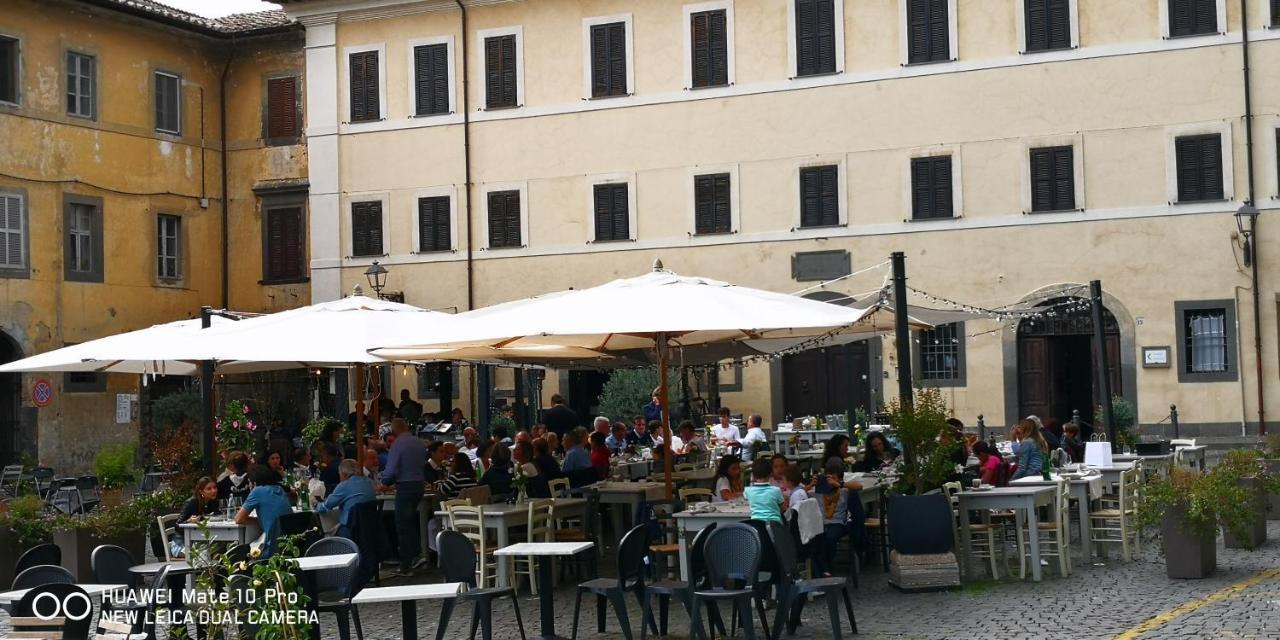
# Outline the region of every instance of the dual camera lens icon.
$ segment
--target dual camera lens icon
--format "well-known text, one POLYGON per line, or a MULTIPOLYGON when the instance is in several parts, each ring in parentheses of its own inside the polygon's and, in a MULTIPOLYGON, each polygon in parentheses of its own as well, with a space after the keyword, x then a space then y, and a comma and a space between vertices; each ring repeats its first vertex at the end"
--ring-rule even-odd
POLYGON ((88 596, 84 593, 72 593, 61 596, 47 591, 36 595, 32 602, 32 613, 38 618, 45 621, 62 618, 74 621, 84 620, 92 613, 92 604, 88 596))

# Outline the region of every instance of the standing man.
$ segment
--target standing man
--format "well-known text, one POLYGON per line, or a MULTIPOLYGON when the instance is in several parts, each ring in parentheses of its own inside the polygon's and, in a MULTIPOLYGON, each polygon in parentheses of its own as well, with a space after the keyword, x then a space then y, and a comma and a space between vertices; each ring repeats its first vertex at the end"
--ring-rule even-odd
POLYGON ((659 389, 655 388, 652 394, 651 403, 647 404, 643 409, 643 415, 645 420, 649 422, 657 421, 661 422, 661 408, 659 398, 659 389))
POLYGON ((566 406, 564 396, 555 393, 551 398, 552 406, 544 412, 543 421, 549 430, 557 434, 562 440, 564 435, 579 426, 579 418, 573 410, 566 406))
POLYGON ((401 400, 398 409, 399 414, 409 425, 414 425, 421 419, 423 412, 423 406, 411 398, 409 389, 402 389, 400 396, 401 400))
POLYGON ((426 449, 420 439, 407 433, 407 424, 403 421, 397 421, 394 427, 396 437, 388 455, 388 461, 381 477, 383 485, 394 485, 396 489, 394 505, 396 527, 399 550, 400 568, 399 574, 404 577, 411 576, 415 567, 425 563, 425 558, 419 559, 419 524, 418 509, 424 493, 424 469, 426 462, 426 449))

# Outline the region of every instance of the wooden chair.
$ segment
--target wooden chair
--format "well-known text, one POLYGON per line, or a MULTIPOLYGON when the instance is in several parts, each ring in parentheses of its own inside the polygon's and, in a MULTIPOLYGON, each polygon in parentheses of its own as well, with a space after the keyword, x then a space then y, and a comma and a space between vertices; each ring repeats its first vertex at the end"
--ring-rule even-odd
POLYGON ((570 486, 570 482, 568 478, 559 478, 548 481, 551 498, 565 498, 569 497, 570 486))
MULTIPOLYGON (((1140 466, 1135 464, 1134 468, 1121 472, 1119 488, 1114 508, 1105 508, 1090 512, 1091 540, 1095 545, 1120 543, 1125 561, 1131 560, 1136 553, 1140 552, 1141 538, 1136 519, 1137 502, 1139 498, 1139 481, 1142 471, 1140 466)), ((1097 546, 1100 552, 1105 555, 1105 547, 1097 546)))
POLYGON ((441 503, 439 510, 446 512, 446 527, 452 529, 452 524, 449 512, 452 507, 461 506, 471 507, 473 504, 469 498, 461 498, 446 500, 441 503))
POLYGON ((1028 563, 1030 559, 1029 547, 1031 534, 1038 537, 1041 558, 1048 557, 1058 557, 1060 575, 1065 576, 1071 575, 1070 540, 1070 482, 1059 480, 1057 484, 1052 513, 1051 522, 1039 522, 1037 530, 1033 533, 1027 528, 1021 530, 1019 536, 1020 578, 1025 580, 1028 563))
POLYGON ((496 558, 493 554, 494 548, 489 544, 487 530, 484 520, 484 506, 474 506, 456 505, 448 508, 449 523, 450 529, 461 533, 471 541, 476 550, 478 559, 477 566, 477 585, 481 588, 491 587, 496 579, 497 568, 496 558))
MULTIPOLYGON (((552 542, 556 541, 555 524, 555 501, 550 499, 536 499, 529 501, 527 508, 527 519, 526 542, 552 542)), ((530 586, 531 595, 537 595, 537 587, 536 568, 538 562, 550 561, 550 558, 537 558, 533 556, 527 557, 516 557, 512 559, 514 564, 512 586, 515 587, 519 584, 516 578, 521 575, 527 576, 530 586)))
POLYGON ((711 489, 696 487, 687 487, 679 489, 678 494, 680 501, 687 505, 698 502, 713 502, 713 493, 711 489))
POLYGON ((172 554, 170 542, 173 538, 177 530, 176 527, 180 514, 168 514, 157 517, 157 523, 164 555, 164 561, 170 562, 176 559, 172 554))
POLYGON ((469 487, 460 491, 458 498, 470 501, 470 505, 480 505, 489 504, 492 498, 491 489, 488 485, 478 485, 474 487, 469 487))
POLYGON ((61 617, 46 619, 38 617, 14 617, 9 620, 12 629, 6 637, 16 640, 60 640, 64 639, 63 630, 67 620, 61 617))

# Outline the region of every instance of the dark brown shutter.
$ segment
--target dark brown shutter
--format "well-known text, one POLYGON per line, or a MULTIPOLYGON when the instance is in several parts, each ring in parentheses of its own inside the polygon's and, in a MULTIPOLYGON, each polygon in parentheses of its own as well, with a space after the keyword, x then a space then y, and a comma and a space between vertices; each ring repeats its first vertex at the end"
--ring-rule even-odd
POLYGON ((0 99, 9 102, 17 102, 16 88, 17 84, 17 64, 16 66, 18 42, 10 38, 0 37, 0 99))
POLYGON ((835 165, 802 168, 800 175, 801 227, 835 226, 839 224, 838 169, 835 165))
POLYGON ((937 156, 912 159, 912 211, 913 219, 953 218, 953 202, 951 164, 951 156, 937 156))
POLYGON ((949 33, 948 0, 908 0, 908 62, 913 63, 950 60, 949 33))
POLYGON ((836 61, 834 0, 795 0, 796 50, 797 75, 802 76, 836 72, 836 61))
POLYGON ((1217 4, 1215 0, 1168 0, 1168 8, 1170 35, 1174 37, 1217 33, 1220 29, 1217 20, 1217 4))
POLYGON ((1270 0, 1270 22, 1271 26, 1280 26, 1280 0, 1270 0))
POLYGON ((419 251, 426 252, 447 251, 452 249, 451 232, 450 198, 446 196, 420 198, 418 201, 419 251))
POLYGON ((302 211, 300 207, 269 209, 267 217, 267 248, 264 281, 296 280, 303 277, 302 211))
POLYGON ((267 138, 293 137, 298 135, 297 107, 297 77, 292 77, 270 79, 267 84, 268 98, 268 115, 267 138))
POLYGON ((1031 160, 1032 211, 1062 211, 1075 209, 1073 148, 1069 146, 1033 149, 1030 154, 1031 160))
POLYGON ((695 232, 699 234, 728 233, 732 231, 730 176, 729 173, 696 176, 695 181, 695 232))
POLYGON ((602 184, 594 186, 594 203, 595 241, 604 241, 628 240, 630 236, 629 229, 629 217, 628 184, 602 184))
POLYGON ((599 97, 628 95, 626 68, 626 32, 624 23, 611 23, 591 26, 592 97, 599 97))
POLYGON ((1187 202, 1223 199, 1221 139, 1218 134, 1178 138, 1175 145, 1178 182, 1178 202, 1187 202))
POLYGON ((350 68, 349 80, 350 98, 350 122, 360 122, 377 120, 381 118, 380 105, 378 66, 378 51, 367 51, 350 54, 349 60, 350 68))
POLYGON ((415 115, 422 116, 449 113, 448 99, 449 95, 447 45, 443 44, 416 46, 414 50, 415 82, 415 115))
POLYGON ((1069 0, 1025 0, 1026 51, 1038 51, 1071 48, 1071 20, 1069 0))
POLYGON ((520 191, 497 191, 488 193, 488 215, 489 247, 493 248, 514 247, 522 246, 521 230, 520 199, 520 191))
POLYGON ((722 86, 728 84, 728 64, 727 25, 726 12, 721 10, 691 13, 690 33, 691 41, 692 87, 722 86))
POLYGON ((486 108, 517 107, 516 39, 514 34, 485 38, 486 91, 486 108))
POLYGON ((353 256, 378 256, 383 254, 382 219, 382 201, 368 201, 352 203, 353 256))

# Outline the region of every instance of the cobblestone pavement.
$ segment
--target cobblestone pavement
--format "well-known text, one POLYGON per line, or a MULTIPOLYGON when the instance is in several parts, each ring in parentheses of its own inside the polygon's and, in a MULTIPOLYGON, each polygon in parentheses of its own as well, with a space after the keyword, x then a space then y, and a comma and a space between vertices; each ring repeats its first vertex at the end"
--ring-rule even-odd
MULTIPOLYGON (((866 568, 852 600, 862 639, 1033 638, 1152 638, 1280 638, 1280 522, 1269 522, 1270 543, 1252 552, 1218 548, 1218 570, 1205 580, 1171 580, 1166 577, 1164 562, 1154 544, 1144 544, 1142 559, 1129 563, 1112 560, 1101 567, 1076 561, 1073 575, 1062 579, 1051 568, 1041 584, 1005 577, 1002 581, 980 580, 950 592, 904 594, 889 587, 879 567, 866 568)), ((400 605, 391 603, 360 607, 365 637, 370 640, 401 638, 400 605)), ((807 607, 797 638, 829 638, 831 633, 824 602, 813 602, 807 607)), ((624 638, 610 612, 606 634, 595 633, 594 600, 585 597, 579 636, 585 640, 614 640, 624 638)), ((561 636, 571 635, 575 590, 567 583, 556 590, 555 628, 561 636)), ((495 604, 495 639, 520 638, 509 599, 495 604)), ((539 600, 522 589, 519 600, 527 634, 531 639, 539 633, 539 600)), ((419 604, 418 633, 424 639, 434 638, 440 609, 436 602, 419 604)), ((466 637, 470 616, 470 605, 458 606, 446 635, 449 639, 466 637)), ((686 638, 689 622, 682 608, 673 603, 670 622, 671 637, 686 638)), ((410 579, 384 580, 384 586, 440 580, 432 569, 410 579)), ((325 640, 339 638, 333 616, 320 617, 325 640)), ((640 618, 639 605, 628 600, 632 623, 640 618)), ((7 617, 0 612, 0 639, 7 635, 7 617)), ((612 576, 612 570, 604 565, 603 574, 612 576)))

